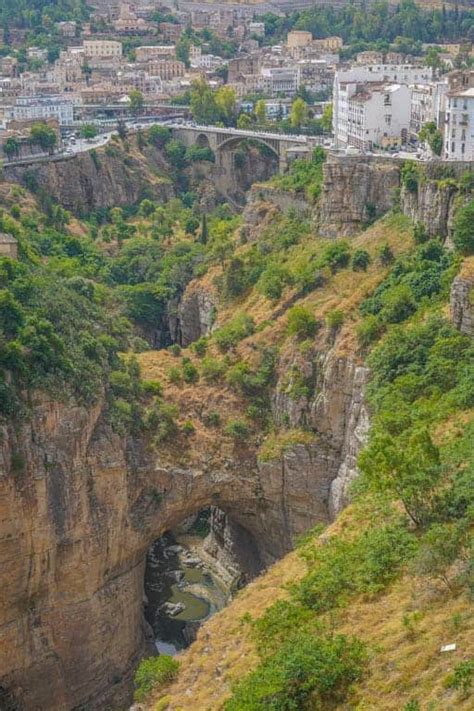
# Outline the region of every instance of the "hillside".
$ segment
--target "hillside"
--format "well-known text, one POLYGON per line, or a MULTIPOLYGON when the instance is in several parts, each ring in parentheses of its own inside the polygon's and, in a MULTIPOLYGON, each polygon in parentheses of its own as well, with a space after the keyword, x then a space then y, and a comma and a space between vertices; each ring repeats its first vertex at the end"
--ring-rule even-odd
MULTIPOLYGON (((373 424, 358 461, 362 471, 355 502, 324 531, 305 538, 298 553, 291 553, 243 591, 199 632, 198 640, 179 658, 180 668, 175 681, 153 695, 146 708, 244 711, 271 708, 351 708, 386 709, 471 708, 473 683, 471 521, 473 458, 472 340, 450 326, 449 294, 453 316, 459 308, 458 293, 472 293, 473 258, 456 257, 399 213, 386 216, 348 242, 319 240, 312 226, 265 203, 250 208, 251 241, 236 245, 232 254, 188 286, 188 293, 211 293, 218 318, 202 349, 183 349, 180 353, 148 352, 139 357, 144 376, 162 383, 164 400, 174 404, 179 428, 188 432, 187 439, 176 441, 183 466, 195 466, 201 461, 217 467, 229 457, 241 437, 260 462, 283 461, 316 441, 316 450, 323 445, 321 422, 311 414, 319 401, 309 362, 315 358, 351 359, 371 367, 368 395, 373 424), (273 423, 248 417, 257 392, 251 382, 261 371, 260 354, 270 346, 277 351, 275 378, 267 383, 266 397, 273 414, 273 423), (244 331, 223 348, 222 333, 227 334, 240 312, 253 320, 249 333, 244 331), (323 673, 347 655, 347 664, 327 689, 313 670, 317 658, 323 673), (268 255, 255 283, 246 281, 246 266, 255 268, 258 252, 268 255), (194 365, 193 383, 186 383, 178 372, 194 365), (318 273, 304 290, 310 264, 318 265, 318 273), (206 375, 211 358, 215 369, 210 384, 206 375), (209 410, 219 416, 209 432, 209 410), (456 643, 454 652, 441 652, 441 646, 456 643), (272 240, 272 249, 265 249, 267 234, 272 240), (239 295, 228 295, 229 283, 239 295), (299 691, 298 673, 304 680, 299 691), (231 425, 239 423, 242 433, 231 425)), ((234 239, 249 233, 244 224, 234 239)))

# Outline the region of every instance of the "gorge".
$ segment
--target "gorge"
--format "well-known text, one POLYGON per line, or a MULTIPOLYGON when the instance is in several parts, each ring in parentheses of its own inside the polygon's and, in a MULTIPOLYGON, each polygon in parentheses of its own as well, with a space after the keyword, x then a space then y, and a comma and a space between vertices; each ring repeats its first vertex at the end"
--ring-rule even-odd
MULTIPOLYGON (((144 345, 135 352, 145 389, 141 391, 131 377, 130 398, 117 365, 104 378, 97 396, 80 399, 64 386, 28 388, 19 375, 19 397, 28 412, 8 412, 0 422, 0 586, 0 708, 10 711, 89 711, 127 708, 132 702, 132 677, 149 643, 150 632, 144 617, 144 585, 147 553, 157 540, 203 510, 214 510, 213 533, 223 538, 213 549, 217 559, 228 544, 237 568, 250 579, 292 551, 298 539, 317 525, 330 525, 349 502, 360 452, 368 442, 370 423, 367 391, 372 372, 355 333, 362 319, 359 308, 389 276, 389 267, 376 255, 387 244, 394 260, 413 250, 413 224, 424 224, 428 236, 438 235, 450 245, 457 211, 472 199, 472 188, 460 183, 461 168, 454 165, 447 183, 441 164, 418 176, 417 191, 407 189, 401 162, 328 157, 323 165, 320 197, 312 201, 302 192, 281 189, 277 180, 251 186, 242 219, 223 211, 218 179, 206 164, 187 167, 188 193, 195 192, 200 216, 192 234, 185 233, 181 223, 193 215, 177 210, 168 234, 163 210, 179 195, 181 179, 154 145, 140 151, 132 138, 128 146, 35 170, 6 172, 6 180, 20 183, 1 192, 5 212, 12 211, 12 194, 28 185, 41 203, 45 193, 73 213, 64 229, 80 242, 93 230, 103 237, 104 273, 93 273, 91 255, 77 277, 70 261, 58 268, 58 279, 73 280, 67 287, 84 294, 95 279, 96 301, 109 307, 116 328, 124 314, 106 291, 123 265, 118 261, 130 238, 151 240, 155 228, 166 259, 175 238, 201 247, 175 293, 163 286, 151 320, 139 321, 137 301, 125 312, 144 345), (276 297, 256 288, 251 274, 238 294, 230 294, 229 270, 238 275, 271 252, 270 243, 277 244, 273 277, 281 266, 298 265, 276 297), (325 250, 343 236, 352 239, 345 251, 364 250, 371 256, 369 269, 349 271, 348 261, 330 262, 325 250), (92 211, 147 201, 155 203, 150 218, 143 209, 104 223, 86 221, 92 211), (252 317, 254 325, 228 345, 221 334, 243 312, 252 317), (292 333, 286 330, 290 312, 299 306, 316 314, 315 321, 292 333), (208 243, 202 245, 202 212, 208 214, 217 209, 208 243), (120 426, 110 392, 122 405, 120 426), (119 236, 131 225, 140 236, 119 236), (156 435, 164 425, 172 427, 169 436, 156 435), (203 356, 195 345, 207 338, 203 356), (137 425, 139 408, 147 425, 137 425)), ((452 286, 452 322, 467 337, 472 336, 472 272, 465 267, 452 286)), ((5 228, 15 229, 27 258, 28 222, 12 218, 5 228)), ((120 302, 130 304, 130 287, 152 282, 151 277, 119 282, 120 302)), ((245 159, 258 179, 268 179, 270 170, 251 152, 245 159)), ((147 269, 142 251, 129 257, 141 275, 147 269)), ((23 210, 39 213, 33 192, 25 194, 23 210)), ((72 240, 64 252, 74 260, 80 250, 72 240)), ((49 248, 40 254, 44 262, 58 255, 49 248)), ((239 178, 234 190, 241 195, 247 187, 239 178)), ((16 378, 7 367, 6 385, 16 378)), ((450 267, 441 262, 445 279, 450 267)))

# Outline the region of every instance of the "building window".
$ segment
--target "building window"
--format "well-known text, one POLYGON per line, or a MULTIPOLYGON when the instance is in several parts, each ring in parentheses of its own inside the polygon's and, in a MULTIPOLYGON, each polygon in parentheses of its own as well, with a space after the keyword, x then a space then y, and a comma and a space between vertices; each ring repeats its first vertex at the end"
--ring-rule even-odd
POLYGON ((463 142, 461 145, 461 153, 464 154, 465 152, 465 145, 463 142))
POLYGON ((451 152, 454 153, 455 151, 455 144, 453 141, 451 144, 451 152))

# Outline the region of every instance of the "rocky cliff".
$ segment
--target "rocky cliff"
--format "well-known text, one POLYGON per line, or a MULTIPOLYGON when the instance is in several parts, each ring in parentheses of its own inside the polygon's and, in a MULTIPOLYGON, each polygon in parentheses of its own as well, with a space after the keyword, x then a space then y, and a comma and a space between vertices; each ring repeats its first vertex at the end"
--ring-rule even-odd
POLYGON ((453 325, 466 335, 474 337, 474 257, 465 260, 460 273, 455 279, 452 285, 450 299, 450 304, 451 318, 453 325))
MULTIPOLYGON (((235 550, 235 541, 252 541, 253 559, 269 564, 292 548, 295 538, 317 522, 328 521, 344 503, 347 484, 354 475, 354 460, 367 426, 362 394, 367 372, 351 361, 327 352, 318 359, 317 396, 304 406, 314 431, 314 442, 289 448, 277 461, 258 463, 251 448, 242 445, 217 466, 169 466, 149 450, 146 442, 116 435, 107 424, 100 405, 90 411, 72 404, 58 404, 43 397, 36 400, 30 421, 3 428, 0 455, 0 548, 2 560, 0 579, 4 593, 0 609, 0 686, 15 701, 17 709, 63 711, 75 708, 100 709, 129 700, 131 674, 143 650, 145 638, 142 616, 144 566, 147 549, 162 533, 203 508, 214 504, 226 513, 238 537, 233 537, 235 558, 246 554, 244 550, 235 550)), ((276 394, 274 402, 275 417, 301 418, 284 396, 276 394)))
POLYGON ((171 181, 158 176, 164 170, 165 165, 160 152, 148 145, 141 153, 131 140, 127 151, 122 144, 111 142, 103 149, 93 150, 61 161, 47 162, 18 167, 5 167, 4 173, 7 180, 21 183, 41 195, 50 197, 62 206, 77 215, 85 215, 95 210, 119 206, 131 205, 146 197, 159 201, 164 201, 170 198, 174 193, 171 181))
POLYGON ((323 185, 320 203, 319 228, 321 235, 328 237, 350 236, 359 232, 372 221, 392 208, 400 182, 399 166, 392 160, 376 160, 359 156, 339 156, 330 154, 323 168, 323 185))

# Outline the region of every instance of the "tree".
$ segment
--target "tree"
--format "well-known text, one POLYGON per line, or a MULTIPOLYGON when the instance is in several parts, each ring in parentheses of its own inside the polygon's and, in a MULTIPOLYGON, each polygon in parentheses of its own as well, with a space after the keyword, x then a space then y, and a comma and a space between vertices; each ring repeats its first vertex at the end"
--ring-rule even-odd
POLYGON ((301 339, 313 337, 318 327, 318 322, 312 313, 306 308, 302 306, 295 306, 288 311, 288 323, 287 327, 289 335, 294 335, 301 339))
POLYGON ((134 113, 138 113, 143 107, 144 103, 144 98, 142 93, 138 90, 132 90, 129 95, 130 107, 134 113))
POLYGON ((168 160, 172 166, 179 170, 185 166, 186 162, 186 148, 184 144, 180 141, 176 139, 172 139, 165 145, 165 153, 168 160))
POLYGON ((428 122, 423 126, 418 135, 419 140, 428 144, 434 154, 440 156, 443 148, 443 137, 441 131, 437 127, 435 122, 428 122))
POLYGON ((87 123, 89 124, 83 124, 81 127, 81 136, 85 139, 90 140, 96 137, 98 132, 96 126, 93 124, 87 123))
POLYGON ((265 124, 266 122, 266 104, 264 100, 260 99, 257 103, 255 107, 255 113, 257 120, 258 124, 265 124))
POLYGON ((454 223, 453 240, 455 246, 458 251, 465 255, 474 254, 474 200, 467 204, 467 205, 459 209, 454 223))
POLYGON ((148 131, 148 141, 158 148, 162 149, 171 138, 172 136, 171 131, 168 127, 159 125, 152 125, 148 131))
POLYGON ((321 119, 321 123, 323 130, 327 133, 331 133, 332 131, 333 112, 333 108, 332 104, 328 104, 324 109, 321 119))
POLYGON ((37 123, 32 126, 30 132, 30 143, 33 144, 39 145, 43 151, 47 151, 52 153, 57 143, 57 135, 53 128, 43 123, 37 123))
POLYGON ((5 154, 10 160, 14 157, 18 156, 20 149, 20 145, 18 141, 15 137, 11 136, 5 141, 3 146, 3 150, 5 154))
POLYGON ((423 525, 429 520, 436 489, 441 477, 440 453, 426 429, 417 429, 397 438, 384 432, 375 432, 369 444, 360 455, 358 463, 361 470, 374 490, 392 492, 400 499, 408 515, 416 525, 423 525))
POLYGON ((190 46, 191 44, 189 38, 183 35, 182 35, 180 39, 176 45, 176 56, 178 60, 184 63, 186 68, 190 68, 190 46))
POLYGON ((366 250, 360 249, 355 251, 352 260, 352 267, 354 271, 366 271, 371 261, 369 253, 366 250))
POLYGON ((306 102, 300 97, 297 97, 293 103, 291 108, 290 119, 290 123, 293 128, 299 129, 305 123, 308 114, 308 110, 306 102))
POLYGON ((216 102, 216 96, 205 79, 201 78, 193 82, 191 92, 191 102, 190 106, 193 117, 197 123, 204 125, 212 124, 219 120, 220 112, 216 102))
POLYGON ((243 113, 239 115, 237 122, 237 128, 244 130, 249 130, 252 126, 252 120, 249 114, 243 113))
POLYGON ((219 88, 216 93, 215 98, 216 104, 219 111, 220 117, 227 126, 234 125, 237 112, 237 100, 236 93, 233 87, 227 85, 219 88))

